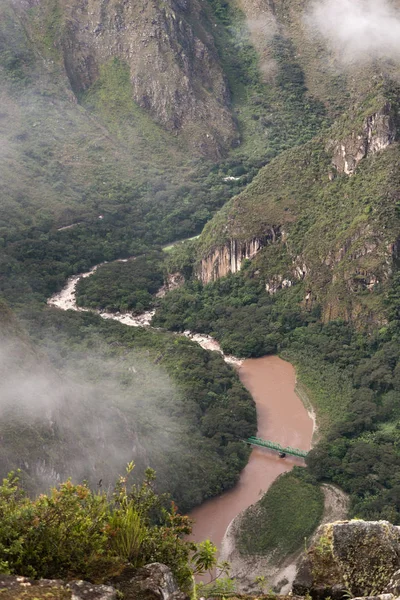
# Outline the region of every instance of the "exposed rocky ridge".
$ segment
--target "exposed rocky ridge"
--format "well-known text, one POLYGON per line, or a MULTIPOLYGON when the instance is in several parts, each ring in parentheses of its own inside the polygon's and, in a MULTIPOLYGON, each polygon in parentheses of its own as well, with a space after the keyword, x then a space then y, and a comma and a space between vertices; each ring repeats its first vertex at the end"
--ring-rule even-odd
POLYGON ((208 30, 207 16, 198 0, 189 3, 185 0, 169 0, 161 4, 155 1, 121 2, 114 0, 105 4, 90 0, 83 2, 76 0, 68 3, 58 3, 61 39, 55 41, 62 54, 64 64, 71 86, 78 98, 96 82, 102 65, 116 57, 129 65, 133 99, 148 112, 154 120, 171 132, 184 133, 188 142, 200 153, 215 156, 230 146, 237 135, 229 107, 230 97, 226 81, 215 50, 213 37, 208 30))
POLYGON ((179 589, 170 568, 164 564, 158 563, 153 563, 143 567, 138 570, 128 567, 118 576, 113 579, 111 583, 123 596, 124 600, 188 600, 188 596, 179 589))
POLYGON ((355 520, 353 521, 340 521, 324 525, 319 530, 314 544, 308 551, 300 565, 293 586, 293 593, 303 595, 310 593, 312 598, 319 599, 330 597, 336 599, 358 596, 371 596, 388 593, 398 595, 398 578, 393 578, 400 566, 400 529, 387 521, 371 522, 355 520))
MULTIPOLYGON (((240 255, 255 259, 252 273, 265 278, 266 290, 272 294, 299 281, 304 282, 304 305, 309 308, 321 303, 324 321, 337 318, 379 320, 379 309, 375 303, 373 316, 368 306, 374 292, 382 290, 388 281, 398 257, 400 229, 396 214, 397 192, 396 176, 399 154, 396 138, 396 110, 390 102, 385 102, 382 106, 362 119, 362 135, 353 131, 340 142, 327 144, 324 135, 296 151, 290 150, 267 165, 244 192, 229 202, 219 214, 206 227, 200 239, 202 257, 198 269, 199 277, 204 283, 240 269, 240 255), (259 244, 250 254, 246 245, 258 239, 270 229, 283 233, 269 237, 268 243, 259 244), (218 238, 229 239, 229 243, 216 248, 218 238), (332 176, 332 163, 336 168, 336 176, 332 176)), ((337 124, 330 133, 340 130, 337 124)))
POLYGON ((208 256, 202 259, 198 269, 198 275, 200 280, 205 284, 225 276, 230 273, 235 273, 239 271, 244 260, 251 260, 257 255, 259 251, 269 243, 274 243, 280 235, 280 231, 271 227, 270 232, 261 237, 257 237, 247 241, 243 241, 232 239, 223 246, 213 249, 208 256))
POLYGON ((114 578, 110 585, 96 585, 85 581, 39 580, 35 580, 24 577, 9 575, 0 575, 0 595, 6 600, 117 600, 122 597, 128 600, 188 600, 188 596, 179 590, 169 566, 159 563, 152 563, 138 570, 127 567, 121 575, 114 578))
POLYGON ((333 149, 333 153, 332 164, 338 172, 353 175, 360 161, 368 156, 372 155, 379 151, 383 150, 395 141, 397 131, 396 126, 395 117, 390 102, 387 102, 379 111, 371 115, 364 120, 361 133, 353 132, 352 135, 336 144, 333 149))

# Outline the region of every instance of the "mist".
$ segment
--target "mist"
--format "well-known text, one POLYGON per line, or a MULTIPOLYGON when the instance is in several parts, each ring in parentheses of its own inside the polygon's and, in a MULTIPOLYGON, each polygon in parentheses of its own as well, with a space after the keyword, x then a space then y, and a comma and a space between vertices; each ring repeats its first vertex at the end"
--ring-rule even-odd
POLYGON ((331 51, 335 52, 337 58, 345 64, 376 59, 398 60, 400 56, 400 12, 387 0, 319 0, 313 2, 305 17, 305 21, 312 33, 321 35, 331 51))
POLYGON ((164 370, 133 351, 125 352, 122 357, 106 358, 99 350, 73 352, 58 351, 49 339, 46 350, 51 354, 52 362, 44 350, 40 356, 35 356, 30 348, 18 339, 0 338, 0 451, 1 477, 12 469, 21 468, 23 481, 31 493, 42 492, 70 476, 76 481, 88 480, 94 486, 102 479, 102 486, 111 486, 119 474, 123 473, 127 462, 133 460, 137 465, 138 477, 148 465, 161 470, 163 475, 173 439, 177 439, 182 431, 181 421, 179 431, 172 414, 181 410, 180 397, 164 370))
POLYGON ((277 68, 277 64, 270 54, 269 47, 271 41, 278 32, 278 26, 275 17, 271 14, 259 13, 256 18, 250 19, 246 19, 246 25, 249 31, 253 43, 258 50, 259 58, 259 68, 266 82, 270 77, 275 75, 277 68))

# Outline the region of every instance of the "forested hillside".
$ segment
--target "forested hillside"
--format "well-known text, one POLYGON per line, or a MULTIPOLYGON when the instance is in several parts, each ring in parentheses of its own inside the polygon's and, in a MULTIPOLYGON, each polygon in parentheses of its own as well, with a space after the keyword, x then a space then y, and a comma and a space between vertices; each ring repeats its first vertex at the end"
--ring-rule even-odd
MULTIPOLYGON (((191 329, 216 336, 225 352, 249 358, 278 352, 297 366, 300 392, 304 390, 317 410, 321 441, 309 455, 308 465, 320 481, 334 481, 350 494, 352 516, 399 521, 397 472, 400 459, 397 441, 400 399, 396 380, 400 357, 398 349, 398 301, 399 181, 398 110, 400 94, 397 82, 399 63, 396 43, 383 40, 379 33, 380 18, 397 31, 399 20, 397 3, 380 3, 374 26, 358 3, 342 12, 343 4, 323 3, 337 30, 331 31, 318 10, 312 13, 312 2, 275 2, 272 12, 293 45, 307 91, 323 103, 334 122, 300 147, 284 151, 261 170, 248 187, 227 203, 206 226, 197 244, 197 253, 181 251, 180 262, 192 276, 181 289, 173 291, 162 301, 153 323, 177 331, 191 329), (375 35, 373 44, 351 35, 351 24, 362 16, 375 35), (310 24, 319 28, 319 37, 306 30, 310 24), (335 46, 336 36, 343 36, 342 47, 335 46), (346 11, 347 29, 339 21, 346 11), (322 39, 327 30, 330 37, 322 39)), ((264 52, 269 53, 273 45, 264 42, 264 52)))
POLYGON ((24 485, 31 491, 41 491, 70 476, 79 481, 86 479, 94 486, 101 479, 106 490, 128 461, 135 459, 137 477, 142 477, 148 465, 158 472, 157 489, 170 492, 181 510, 185 511, 234 484, 248 457, 248 448, 239 440, 256 432, 256 418, 254 404, 233 370, 227 366, 219 355, 207 352, 188 340, 165 333, 133 329, 111 322, 105 322, 95 315, 60 314, 56 311, 23 312, 22 316, 25 330, 17 323, 11 330, 7 324, 10 315, 5 311, 2 321, 1 356, 1 477, 14 468, 22 468, 24 485), (236 416, 234 421, 230 416, 233 410, 236 416))

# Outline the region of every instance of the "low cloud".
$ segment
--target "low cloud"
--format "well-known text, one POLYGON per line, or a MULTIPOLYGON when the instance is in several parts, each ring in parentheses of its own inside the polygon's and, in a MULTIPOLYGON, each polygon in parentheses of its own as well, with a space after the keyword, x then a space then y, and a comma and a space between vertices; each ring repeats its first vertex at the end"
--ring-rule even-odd
POLYGON ((389 59, 396 60, 400 59, 400 12, 394 5, 387 0, 317 0, 311 6, 305 17, 306 22, 310 29, 324 38, 331 51, 335 52, 338 58, 345 63, 365 61, 373 59, 389 59))
POLYGON ((44 490, 69 476, 77 481, 88 480, 93 484, 102 479, 104 485, 112 484, 118 474, 123 472, 127 462, 134 459, 140 472, 148 465, 162 468, 163 456, 171 444, 171 439, 178 439, 182 428, 169 413, 174 410, 181 411, 180 397, 163 369, 131 351, 118 358, 104 357, 100 351, 66 352, 49 342, 46 351, 35 356, 33 349, 17 340, 0 336, 0 476, 5 476, 10 469, 22 468, 28 488, 34 492, 44 490), (46 354, 52 352, 52 364, 46 354))

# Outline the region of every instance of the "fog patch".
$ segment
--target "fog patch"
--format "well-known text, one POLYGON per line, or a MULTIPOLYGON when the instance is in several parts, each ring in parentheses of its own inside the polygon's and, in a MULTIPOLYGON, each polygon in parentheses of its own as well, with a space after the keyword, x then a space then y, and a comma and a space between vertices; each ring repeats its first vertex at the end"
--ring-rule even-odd
POLYGON ((171 441, 182 432, 182 422, 179 431, 172 414, 181 409, 181 400, 168 375, 162 368, 132 351, 126 352, 120 357, 105 357, 95 350, 65 352, 64 348, 57 356, 57 349, 49 343, 47 350, 53 353, 52 362, 45 355, 35 356, 29 346, 18 340, 0 337, 0 454, 1 476, 11 469, 21 468, 28 487, 33 492, 44 491, 50 486, 70 476, 77 481, 88 480, 93 485, 102 480, 102 486, 110 486, 132 458, 138 465, 138 474, 149 465, 158 468, 171 445, 171 441), (152 464, 156 455, 161 457, 157 464, 152 464))
POLYGON ((250 36, 253 43, 258 52, 259 58, 259 68, 263 76, 264 80, 268 80, 276 74, 277 70, 277 63, 272 57, 270 44, 274 37, 278 32, 278 26, 275 17, 271 14, 261 13, 255 18, 246 20, 246 24, 250 33, 250 36))
POLYGON ((304 17, 307 26, 312 33, 322 36, 329 47, 343 64, 349 64, 356 61, 361 62, 377 59, 396 60, 400 59, 400 12, 387 0, 316 0, 311 6, 304 17))

